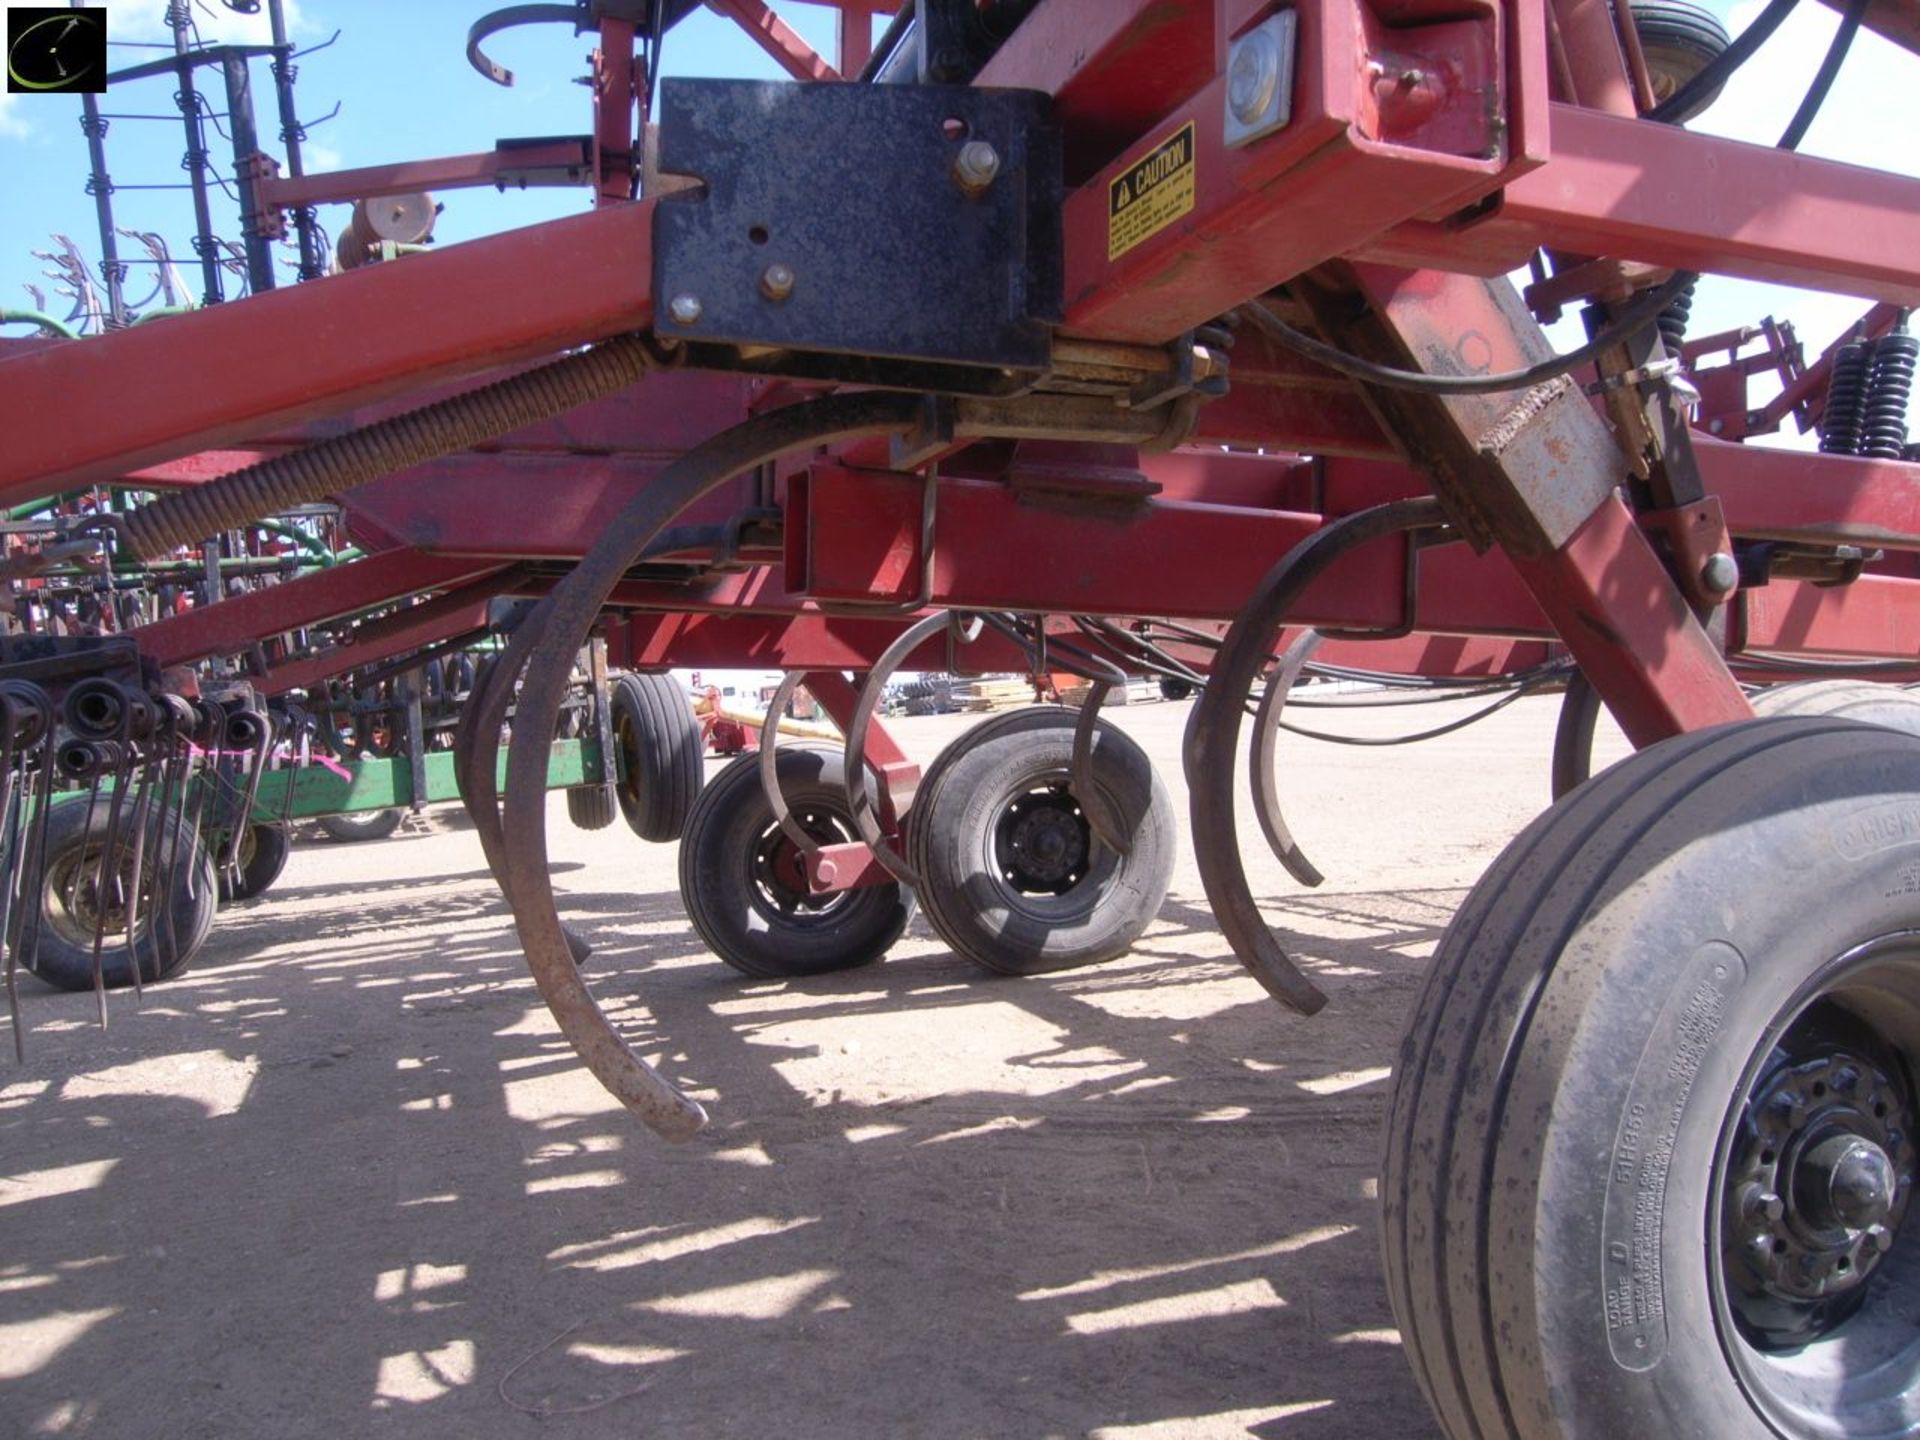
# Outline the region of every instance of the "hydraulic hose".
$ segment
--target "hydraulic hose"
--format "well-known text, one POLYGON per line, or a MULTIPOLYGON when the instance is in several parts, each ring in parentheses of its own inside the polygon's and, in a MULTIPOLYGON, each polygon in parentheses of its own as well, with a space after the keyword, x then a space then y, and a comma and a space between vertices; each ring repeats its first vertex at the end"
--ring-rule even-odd
POLYGON ((118 518, 119 527, 140 559, 157 561, 178 548, 293 506, 314 502, 388 474, 497 437, 622 389, 638 380, 655 359, 647 339, 628 335, 511 377, 234 472, 138 508, 118 518))

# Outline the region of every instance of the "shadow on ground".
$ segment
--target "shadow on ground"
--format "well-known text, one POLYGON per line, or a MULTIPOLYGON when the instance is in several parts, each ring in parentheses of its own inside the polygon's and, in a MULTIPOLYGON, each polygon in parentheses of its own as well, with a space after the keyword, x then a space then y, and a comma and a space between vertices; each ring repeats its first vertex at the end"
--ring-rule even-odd
POLYGON ((568 894, 564 907, 597 938, 594 986, 634 1044, 707 1101, 715 1124, 684 1148, 658 1144, 585 1078, 536 1002, 492 889, 459 874, 385 892, 305 886, 296 939, 271 904, 227 914, 196 970, 95 1033, 74 997, 28 994, 29 1059, 0 1097, 0 1434, 149 1437, 524 1436, 544 1411, 566 1436, 1135 1436, 1414 1437, 1433 1433, 1392 1332, 1377 1272, 1374 1183, 1386 1070, 1413 987, 1458 891, 1317 895, 1284 907, 1334 1004, 1314 1022, 1286 1016, 1222 958, 1197 895, 1175 895, 1135 957, 1097 971, 1026 981, 995 980, 919 937, 882 967, 784 986, 742 982, 704 955, 673 895, 568 894))

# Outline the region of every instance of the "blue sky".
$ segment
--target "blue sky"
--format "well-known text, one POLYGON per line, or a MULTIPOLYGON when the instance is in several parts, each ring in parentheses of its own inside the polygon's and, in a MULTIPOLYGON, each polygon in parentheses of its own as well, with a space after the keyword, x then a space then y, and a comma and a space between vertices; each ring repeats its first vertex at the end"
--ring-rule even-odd
MULTIPOLYGON (((588 92, 571 80, 584 73, 593 38, 557 24, 519 28, 494 37, 488 52, 517 73, 513 88, 502 88, 480 77, 464 60, 466 30, 475 18, 505 0, 289 0, 293 41, 305 47, 323 42, 338 29, 338 42, 297 62, 302 118, 321 116, 341 101, 339 116, 313 130, 306 151, 309 172, 487 150, 500 138, 585 133, 592 124, 588 92)), ((49 287, 30 251, 47 248, 50 233, 67 233, 96 261, 99 249, 92 201, 84 189, 89 164, 75 96, 0 96, 0 307, 31 305, 22 281, 49 287)), ((184 137, 167 79, 136 81, 101 98, 104 111, 168 114, 166 122, 113 121, 106 143, 115 185, 180 182, 184 137)), ((565 188, 500 194, 481 189, 446 192, 436 239, 444 243, 575 213, 588 206, 588 190, 565 188)), ((673 29, 663 50, 665 74, 780 78, 777 67, 731 22, 701 11, 673 29)), ((121 191, 113 196, 118 225, 166 234, 175 255, 191 260, 192 213, 185 191, 121 191)), ((106 0, 111 34, 119 41, 165 41, 164 0, 106 0)), ((213 0, 196 0, 196 16, 205 37, 253 43, 267 40, 265 16, 244 20, 213 0)), ((780 10, 823 53, 831 54, 834 12, 813 4, 790 4, 780 10)), ((268 72, 263 61, 255 66, 256 104, 265 138, 277 133, 268 72)), ((237 209, 215 190, 215 229, 237 239, 237 209)), ((156 57, 162 51, 116 48, 111 57, 116 68, 156 57)), ((208 143, 223 174, 231 174, 230 146, 209 129, 208 143)), ((348 216, 346 207, 324 207, 321 222, 336 233, 348 216)), ((150 282, 132 278, 130 299, 141 299, 150 282)))
MULTIPOLYGON (((560 26, 531 27, 496 36, 492 52, 521 76, 513 89, 501 89, 478 76, 463 59, 465 29, 490 0, 290 0, 296 41, 311 46, 340 30, 338 43, 299 62, 302 113, 316 118, 341 101, 340 115, 311 135, 308 168, 318 170, 488 149, 496 138, 581 133, 589 124, 588 95, 575 83, 591 41, 560 26)), ((90 257, 98 253, 91 202, 84 192, 86 156, 73 97, 0 95, 0 307, 30 304, 22 282, 46 283, 29 251, 47 247, 50 232, 69 233, 90 257)), ((1809 153, 1920 175, 1920 108, 1896 101, 1914 92, 1920 62, 1864 33, 1832 97, 1802 148, 1809 153)), ((1695 127, 1770 143, 1784 127, 1837 24, 1833 10, 1808 0, 1695 127)), ((1864 308, 1862 302, 1740 282, 1713 282, 1696 306, 1696 334, 1752 321, 1767 313, 1793 319, 1812 346, 1821 346, 1864 308)), ((587 205, 584 189, 509 193, 448 191, 437 237, 444 243, 572 213, 587 205)), ((666 74, 776 77, 779 72, 731 23, 700 11, 670 34, 665 50, 666 74)), ((111 170, 117 184, 179 182, 182 139, 178 119, 162 122, 115 121, 108 141, 111 170)), ((121 192, 114 197, 121 225, 164 232, 182 256, 192 227, 184 191, 121 192)), ((107 0, 116 39, 163 40, 163 0, 107 0)), ((212 0, 195 0, 205 33, 231 39, 264 39, 264 19, 243 21, 212 0)), ((106 98, 109 111, 167 112, 172 87, 149 80, 106 98)), ((812 4, 781 3, 781 13, 824 52, 831 46, 833 12, 812 4)), ((1761 8, 1762 0, 1712 0, 1736 32, 1761 8)), ((236 226, 233 206, 216 194, 216 225, 231 236, 236 226)), ((345 222, 345 207, 328 207, 322 215, 330 230, 345 222)), ((121 49, 115 61, 126 64, 159 52, 121 49)), ((262 65, 256 79, 265 114, 268 78, 262 65)), ((141 299, 148 285, 134 280, 131 299, 141 299)), ((225 142, 209 135, 217 156, 225 142)))

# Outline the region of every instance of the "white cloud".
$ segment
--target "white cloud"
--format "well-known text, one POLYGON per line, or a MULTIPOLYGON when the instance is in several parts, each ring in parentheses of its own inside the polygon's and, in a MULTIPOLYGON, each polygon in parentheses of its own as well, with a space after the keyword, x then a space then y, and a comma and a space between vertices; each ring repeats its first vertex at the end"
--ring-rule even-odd
POLYGON ((33 126, 15 106, 20 96, 8 93, 0 93, 0 139, 26 139, 32 132, 33 126))

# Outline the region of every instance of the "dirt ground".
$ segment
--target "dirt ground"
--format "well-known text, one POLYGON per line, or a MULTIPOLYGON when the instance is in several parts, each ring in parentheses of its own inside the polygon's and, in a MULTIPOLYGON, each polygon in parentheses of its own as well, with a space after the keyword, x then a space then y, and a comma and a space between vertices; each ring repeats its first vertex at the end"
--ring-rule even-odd
MULTIPOLYGON (((1554 699, 1539 697, 1457 735, 1415 747, 1358 750, 1289 739, 1285 782, 1297 834, 1329 881, 1304 892, 1271 863, 1254 867, 1270 915, 1332 999, 1311 1021, 1283 1012, 1240 971, 1213 930, 1189 855, 1147 940, 1125 961, 1046 979, 997 979, 950 955, 919 921, 883 966, 800 983, 746 983, 706 955, 681 912, 673 848, 569 827, 556 797, 550 830, 563 908, 598 945, 589 975, 616 1022, 713 1112, 710 1131, 682 1148, 657 1143, 586 1078, 536 998, 473 836, 448 817, 381 844, 303 844, 268 897, 224 913, 193 969, 136 1001, 116 994, 102 1035, 90 999, 23 982, 29 1059, 0 1069, 0 1436, 187 1437, 1035 1437, 1424 1437, 1435 1433, 1404 1363, 1377 1273, 1376 1166, 1387 1078, 1404 1017, 1442 927, 1491 856, 1544 804, 1554 699)), ((1156 704, 1114 713, 1153 756, 1185 819, 1178 747, 1188 705, 1156 704)), ((1456 713, 1442 705, 1394 717, 1298 715, 1350 733, 1388 733, 1456 713)), ((966 722, 947 718, 898 722, 908 748, 927 759, 966 722)))

